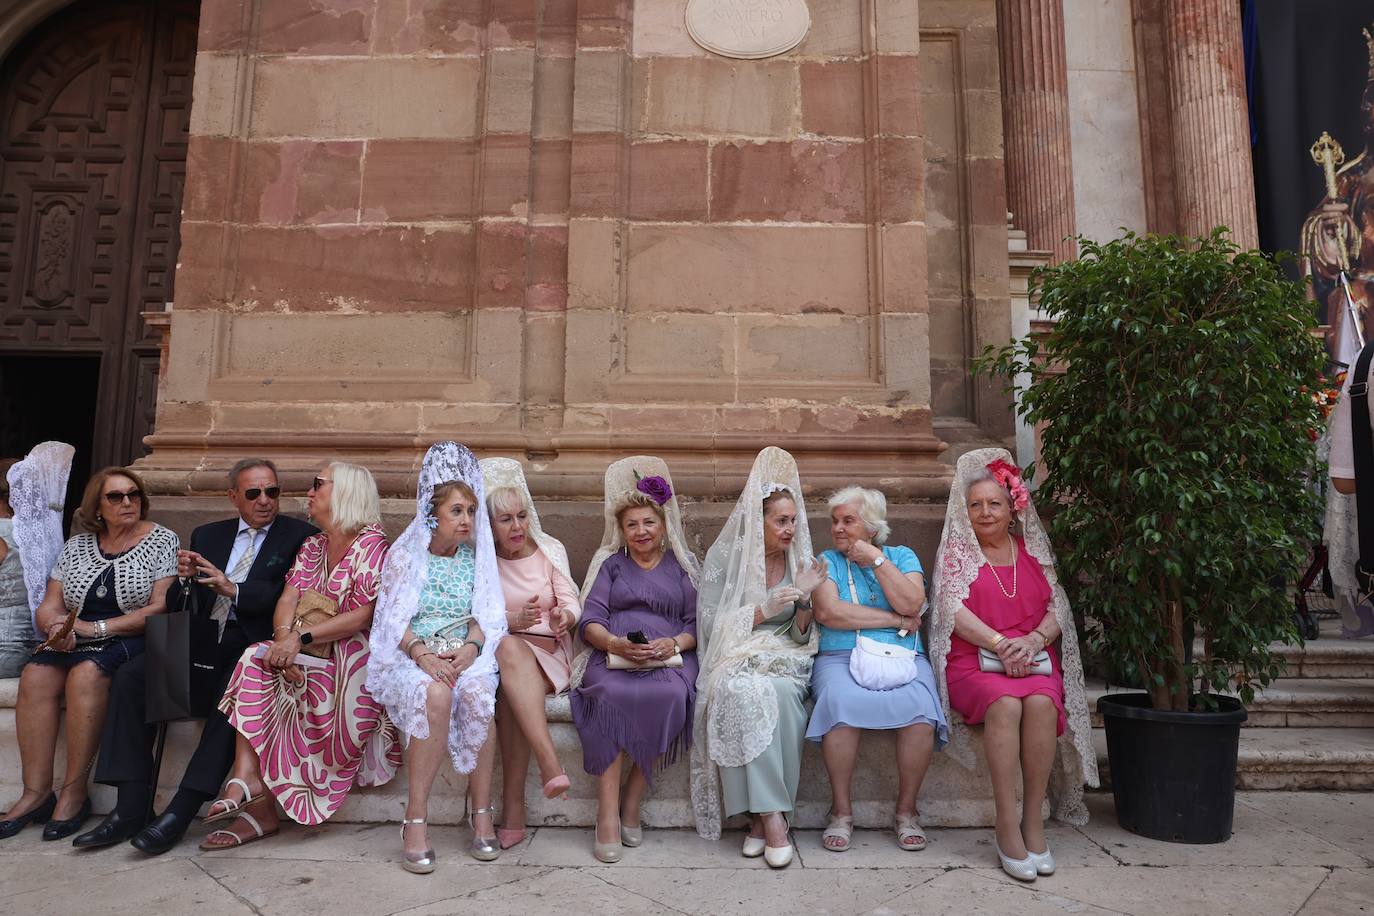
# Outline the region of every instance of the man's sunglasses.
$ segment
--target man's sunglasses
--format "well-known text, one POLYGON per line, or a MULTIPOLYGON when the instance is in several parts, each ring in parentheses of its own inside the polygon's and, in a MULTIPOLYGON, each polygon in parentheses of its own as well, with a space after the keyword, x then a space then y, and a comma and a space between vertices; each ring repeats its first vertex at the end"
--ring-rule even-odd
POLYGON ((142 496, 141 490, 137 489, 126 491, 109 491, 104 494, 104 498, 107 503, 111 505, 118 505, 124 502, 133 502, 137 501, 141 502, 142 496))
POLYGON ((244 490, 244 496, 250 501, 256 501, 264 492, 270 500, 276 500, 280 497, 281 489, 278 485, 265 488, 249 488, 244 490))

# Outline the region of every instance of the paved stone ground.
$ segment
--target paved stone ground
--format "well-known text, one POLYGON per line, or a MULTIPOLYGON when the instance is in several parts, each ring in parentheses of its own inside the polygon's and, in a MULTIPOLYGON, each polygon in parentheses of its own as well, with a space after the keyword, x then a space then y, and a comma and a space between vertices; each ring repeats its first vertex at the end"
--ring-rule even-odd
POLYGON ((781 873, 740 856, 737 831, 714 845, 687 831, 647 831, 644 846, 627 850, 621 863, 606 867, 592 860, 588 829, 544 828, 491 864, 476 863, 464 853, 468 832, 441 826, 430 831, 440 859, 436 873, 417 877, 401 871, 396 826, 336 824, 312 830, 297 827, 235 852, 200 853, 192 841, 160 859, 147 859, 127 846, 79 854, 65 844, 43 843, 32 828, 0 845, 0 912, 8 914, 279 914, 283 916, 401 914, 408 916, 536 914, 752 914, 756 916, 814 914, 1162 914, 1350 916, 1374 911, 1374 793, 1252 792, 1240 795, 1233 840, 1220 846, 1182 846, 1142 840, 1116 826, 1109 794, 1089 797, 1094 821, 1082 830, 1053 825, 1050 838, 1061 867, 1056 875, 1022 886, 997 870, 989 830, 934 830, 926 852, 903 853, 887 832, 858 831, 853 850, 839 855, 821 849, 818 830, 798 832, 800 860, 781 873))

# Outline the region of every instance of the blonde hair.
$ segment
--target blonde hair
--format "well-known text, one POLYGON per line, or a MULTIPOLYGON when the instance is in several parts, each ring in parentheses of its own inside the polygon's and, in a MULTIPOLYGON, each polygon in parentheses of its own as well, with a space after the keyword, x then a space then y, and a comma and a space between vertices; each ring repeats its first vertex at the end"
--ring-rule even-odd
POLYGON ((366 467, 344 462, 331 462, 328 468, 333 485, 330 497, 331 523, 340 530, 348 534, 356 533, 367 525, 377 525, 381 524, 380 500, 374 477, 366 467))
POLYGON ((490 517, 495 518, 504 509, 515 511, 529 508, 522 491, 514 486, 499 486, 487 491, 485 495, 487 511, 490 517))
POLYGON ((666 525, 666 510, 647 494, 637 490, 632 490, 618 498, 614 505, 614 514, 618 525, 622 525, 624 513, 633 508, 651 508, 662 523, 666 525))
POLYGON ((890 533, 890 526, 886 520, 887 510, 886 499, 882 491, 851 485, 836 492, 827 501, 828 508, 832 511, 837 507, 852 504, 858 506, 858 513, 872 537, 874 544, 881 545, 886 542, 890 533))

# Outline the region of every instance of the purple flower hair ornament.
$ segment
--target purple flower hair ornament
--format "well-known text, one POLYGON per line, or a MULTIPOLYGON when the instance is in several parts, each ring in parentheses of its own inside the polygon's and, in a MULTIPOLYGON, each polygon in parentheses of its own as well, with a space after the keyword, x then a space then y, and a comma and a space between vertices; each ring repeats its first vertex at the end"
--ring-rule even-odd
POLYGON ((643 477, 636 471, 636 490, 649 496, 657 505, 662 506, 674 496, 670 483, 662 477, 657 475, 643 477))

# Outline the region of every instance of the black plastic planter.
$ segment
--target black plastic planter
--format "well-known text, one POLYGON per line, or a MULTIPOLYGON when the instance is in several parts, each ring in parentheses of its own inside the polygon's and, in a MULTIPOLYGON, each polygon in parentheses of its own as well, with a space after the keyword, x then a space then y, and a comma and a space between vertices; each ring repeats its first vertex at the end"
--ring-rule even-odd
POLYGON ((1107 738, 1111 781, 1118 822, 1127 830, 1149 838, 1180 843, 1203 844, 1224 842, 1230 838, 1233 823, 1239 732, 1248 715, 1238 699, 1216 696, 1217 711, 1172 711, 1151 709, 1149 694, 1109 694, 1098 699, 1098 711, 1102 714, 1107 738))

